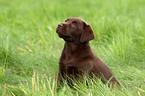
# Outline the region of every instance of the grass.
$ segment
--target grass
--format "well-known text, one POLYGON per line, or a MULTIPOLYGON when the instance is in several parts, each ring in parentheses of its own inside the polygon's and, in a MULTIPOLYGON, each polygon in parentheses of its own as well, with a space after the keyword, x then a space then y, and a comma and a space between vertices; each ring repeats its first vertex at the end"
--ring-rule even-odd
POLYGON ((18 96, 32 96, 69 96, 67 95, 74 96, 113 96, 143 96, 145 93, 145 17, 144 19, 145 11, 145 0, 103 0, 105 1, 97 0, 76 0, 72 1, 68 0, 54 0, 56 1, 48 0, 14 0, 11 2, 8 0, 1 0, 0 3, 0 95, 5 96, 18 96), (62 22, 69 17, 79 17, 83 19, 89 23, 92 27, 94 31, 96 38, 90 42, 92 47, 96 54, 98 56, 110 67, 121 84, 121 89, 114 89, 110 88, 105 85, 99 80, 86 78, 83 83, 78 82, 74 84, 75 90, 71 89, 66 83, 58 93, 56 90, 56 80, 58 69, 58 61, 63 47, 64 41, 57 36, 55 29, 58 23, 62 22), (86 85, 86 81, 88 81, 88 85, 86 85))

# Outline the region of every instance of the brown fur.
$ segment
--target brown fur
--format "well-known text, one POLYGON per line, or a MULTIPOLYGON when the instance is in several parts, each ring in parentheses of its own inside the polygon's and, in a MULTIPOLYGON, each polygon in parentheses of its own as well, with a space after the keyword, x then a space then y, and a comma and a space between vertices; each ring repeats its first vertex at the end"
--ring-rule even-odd
POLYGON ((89 44, 89 41, 95 38, 94 32, 93 31, 90 25, 89 25, 83 20, 79 18, 74 17, 66 19, 66 22, 59 24, 57 28, 56 29, 57 34, 58 32, 59 37, 64 39, 65 43, 64 48, 61 55, 59 62, 59 67, 58 78, 58 83, 62 83, 62 79, 68 80, 68 77, 72 77, 76 79, 81 78, 87 73, 88 73, 91 77, 93 73, 96 77, 103 77, 102 79, 103 83, 106 83, 106 79, 108 82, 109 78, 114 84, 118 84, 119 85, 118 81, 117 81, 112 72, 102 60, 98 57, 95 54, 91 48, 89 44))

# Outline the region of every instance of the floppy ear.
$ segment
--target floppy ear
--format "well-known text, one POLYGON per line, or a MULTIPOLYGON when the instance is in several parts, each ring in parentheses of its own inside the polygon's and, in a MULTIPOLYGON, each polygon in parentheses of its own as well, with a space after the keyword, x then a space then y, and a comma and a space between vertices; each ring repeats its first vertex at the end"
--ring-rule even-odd
POLYGON ((95 38, 94 32, 93 31, 90 25, 85 25, 84 30, 80 38, 80 41, 81 43, 89 41, 95 38))

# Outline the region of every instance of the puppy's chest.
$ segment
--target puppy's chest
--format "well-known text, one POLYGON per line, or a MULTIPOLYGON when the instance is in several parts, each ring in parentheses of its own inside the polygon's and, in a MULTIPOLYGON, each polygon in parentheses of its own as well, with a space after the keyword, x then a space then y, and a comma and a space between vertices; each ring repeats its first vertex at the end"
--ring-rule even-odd
POLYGON ((62 54, 61 58, 60 56, 59 64, 63 64, 65 66, 74 66, 78 61, 79 63, 79 58, 77 58, 77 57, 70 54, 65 53, 67 54, 62 54))

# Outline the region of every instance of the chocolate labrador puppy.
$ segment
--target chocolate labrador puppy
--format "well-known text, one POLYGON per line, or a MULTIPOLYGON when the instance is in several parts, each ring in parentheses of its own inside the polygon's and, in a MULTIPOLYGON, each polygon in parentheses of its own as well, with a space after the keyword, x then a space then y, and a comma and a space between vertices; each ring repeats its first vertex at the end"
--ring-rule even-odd
POLYGON ((65 43, 64 48, 61 55, 59 62, 59 67, 58 78, 58 83, 62 83, 62 79, 69 81, 68 78, 74 77, 77 81, 79 77, 80 78, 84 78, 83 77, 86 73, 90 75, 88 76, 92 76, 95 75, 95 76, 100 78, 101 76, 101 80, 105 83, 109 80, 111 80, 115 85, 118 84, 119 86, 119 83, 114 76, 112 72, 107 66, 100 58, 96 56, 94 52, 91 48, 89 44, 89 41, 95 38, 94 32, 93 31, 90 25, 88 25, 85 21, 81 19, 76 17, 71 17, 73 18, 69 18, 63 23, 58 24, 56 31, 58 33, 59 37, 64 39, 65 43))

